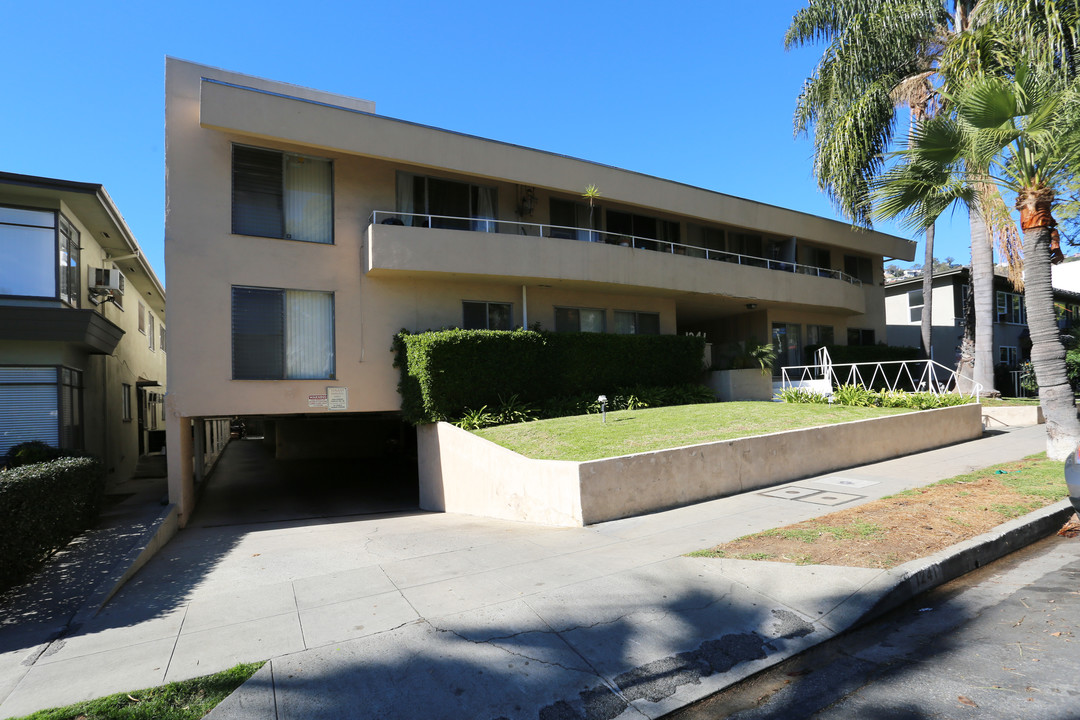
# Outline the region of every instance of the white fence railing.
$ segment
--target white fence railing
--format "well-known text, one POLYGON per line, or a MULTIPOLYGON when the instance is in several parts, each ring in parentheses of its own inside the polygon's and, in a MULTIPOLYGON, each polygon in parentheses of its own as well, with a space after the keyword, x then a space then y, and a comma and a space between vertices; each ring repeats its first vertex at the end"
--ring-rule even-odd
POLYGON ((857 286, 862 284, 858 279, 839 270, 812 266, 776 259, 764 258, 625 234, 574 227, 483 218, 468 218, 427 214, 384 211, 373 211, 370 224, 405 225, 417 227, 465 230, 469 231, 518 234, 526 236, 556 238, 602 243, 720 261, 768 269, 841 280, 857 286))
POLYGON ((787 366, 781 368, 781 389, 807 386, 811 388, 822 387, 828 380, 828 386, 833 389, 845 385, 859 385, 867 389, 878 387, 894 390, 904 389, 937 394, 957 393, 972 397, 978 397, 982 390, 982 386, 954 370, 932 360, 917 360, 852 363, 832 363, 827 354, 816 356, 817 364, 802 366, 787 366))

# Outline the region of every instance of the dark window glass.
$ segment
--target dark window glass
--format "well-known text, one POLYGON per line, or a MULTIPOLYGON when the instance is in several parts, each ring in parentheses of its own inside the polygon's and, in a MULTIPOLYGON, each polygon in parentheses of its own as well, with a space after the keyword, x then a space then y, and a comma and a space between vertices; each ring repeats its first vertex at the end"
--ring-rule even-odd
POLYGON ((873 279, 872 268, 872 263, 870 259, 866 257, 851 255, 844 255, 844 272, 864 283, 871 283, 873 279))
POLYGON ((233 379, 279 379, 284 377, 285 293, 280 290, 256 288, 234 287, 232 301, 233 379))
POLYGON ((480 302, 463 302, 463 328, 468 330, 483 329, 487 329, 487 304, 480 302))
POLYGON ((283 154, 277 151, 233 145, 233 209, 232 232, 238 234, 278 238, 284 238, 283 181, 283 154))

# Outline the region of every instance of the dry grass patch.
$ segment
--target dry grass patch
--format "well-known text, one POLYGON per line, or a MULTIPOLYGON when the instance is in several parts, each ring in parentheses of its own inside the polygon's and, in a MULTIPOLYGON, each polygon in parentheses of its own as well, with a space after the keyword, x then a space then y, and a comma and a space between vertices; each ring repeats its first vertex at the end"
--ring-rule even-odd
POLYGON ((811 520, 746 536, 693 554, 698 556, 876 568, 889 568, 933 553, 986 532, 1007 521, 1067 497, 1062 463, 1048 460, 1042 454, 910 490, 811 520))

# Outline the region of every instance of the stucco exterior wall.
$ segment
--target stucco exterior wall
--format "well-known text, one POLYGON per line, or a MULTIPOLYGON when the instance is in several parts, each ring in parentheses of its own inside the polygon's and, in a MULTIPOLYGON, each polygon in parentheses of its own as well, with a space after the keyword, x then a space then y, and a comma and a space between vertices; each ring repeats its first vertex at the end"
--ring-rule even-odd
POLYGON ((758 489, 800 478, 978 438, 983 431, 981 405, 972 404, 847 423, 584 462, 531 460, 446 423, 418 428, 421 508, 565 526, 597 523, 758 489))

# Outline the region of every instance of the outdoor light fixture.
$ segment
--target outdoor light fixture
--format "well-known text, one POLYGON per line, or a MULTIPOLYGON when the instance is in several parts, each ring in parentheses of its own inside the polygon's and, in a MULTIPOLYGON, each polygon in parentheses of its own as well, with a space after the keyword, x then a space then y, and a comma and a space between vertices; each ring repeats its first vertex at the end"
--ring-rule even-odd
POLYGON ((755 303, 747 303, 745 307, 749 310, 753 310, 757 308, 757 304, 755 303))
POLYGON ((599 395, 597 401, 601 404, 602 414, 602 422, 606 424, 606 406, 607 400, 606 395, 599 395))

